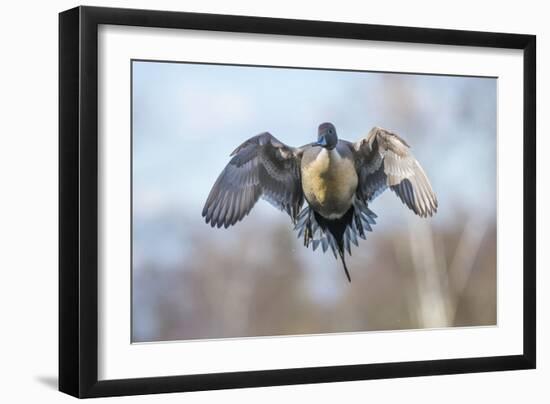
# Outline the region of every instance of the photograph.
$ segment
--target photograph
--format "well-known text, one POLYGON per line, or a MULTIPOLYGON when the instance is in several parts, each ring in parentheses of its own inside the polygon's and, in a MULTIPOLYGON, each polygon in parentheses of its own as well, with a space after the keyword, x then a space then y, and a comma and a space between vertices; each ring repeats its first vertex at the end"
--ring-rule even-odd
POLYGON ((497 326, 497 78, 399 72, 335 70, 304 67, 237 65, 137 59, 130 61, 131 76, 132 200, 131 307, 132 343, 256 337, 267 337, 491 326, 497 326))

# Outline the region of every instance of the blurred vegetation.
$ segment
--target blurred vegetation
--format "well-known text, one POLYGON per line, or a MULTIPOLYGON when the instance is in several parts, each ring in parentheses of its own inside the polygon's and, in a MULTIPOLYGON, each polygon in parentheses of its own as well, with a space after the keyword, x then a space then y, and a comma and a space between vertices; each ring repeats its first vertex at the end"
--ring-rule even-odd
POLYGON ((186 243, 187 259, 163 267, 145 262, 133 272, 133 342, 257 336, 265 336, 408 329, 459 326, 496 325, 496 229, 494 224, 484 224, 472 219, 459 220, 461 226, 434 227, 429 221, 411 217, 408 227, 376 231, 352 251, 349 263, 352 273, 352 284, 346 282, 340 263, 330 254, 315 253, 303 247, 286 220, 262 224, 257 221, 243 222, 231 229, 232 242, 225 245, 211 241, 213 234, 230 230, 213 230, 201 223, 191 238, 182 238, 181 242, 186 243), (312 289, 311 284, 316 276, 329 277, 320 287, 312 289))

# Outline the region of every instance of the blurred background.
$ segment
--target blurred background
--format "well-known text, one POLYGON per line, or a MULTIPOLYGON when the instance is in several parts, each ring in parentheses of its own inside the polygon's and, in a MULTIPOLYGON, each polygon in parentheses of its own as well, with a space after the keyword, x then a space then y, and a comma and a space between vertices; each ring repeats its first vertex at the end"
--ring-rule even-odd
POLYGON ((133 211, 132 340, 136 342, 305 334, 491 325, 496 324, 496 78, 376 73, 133 61, 133 211), (243 221, 228 229, 214 229, 205 224, 200 212, 212 185, 228 161, 231 150, 250 137, 267 130, 287 145, 298 146, 316 140, 317 126, 326 120, 334 123, 340 137, 354 142, 376 125, 398 132, 412 147, 412 151, 427 172, 439 201, 439 210, 435 218, 419 219, 388 190, 369 206, 379 216, 374 228, 347 259, 353 282, 348 284, 341 265, 330 252, 306 250, 294 231, 289 217, 261 199, 243 221))

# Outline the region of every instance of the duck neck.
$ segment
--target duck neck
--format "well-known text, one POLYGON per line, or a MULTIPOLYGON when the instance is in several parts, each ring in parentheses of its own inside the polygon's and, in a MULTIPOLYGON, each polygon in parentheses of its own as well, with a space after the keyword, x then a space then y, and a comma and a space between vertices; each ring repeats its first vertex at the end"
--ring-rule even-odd
POLYGON ((321 150, 321 154, 322 154, 331 161, 332 161, 336 160, 340 158, 340 155, 336 149, 336 147, 331 147, 333 148, 323 148, 322 152, 321 150))

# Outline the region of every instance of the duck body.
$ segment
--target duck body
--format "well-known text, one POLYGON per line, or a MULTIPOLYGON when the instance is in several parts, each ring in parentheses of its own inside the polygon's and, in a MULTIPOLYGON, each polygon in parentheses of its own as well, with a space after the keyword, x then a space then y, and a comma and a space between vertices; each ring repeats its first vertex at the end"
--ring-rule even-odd
POLYGON ((331 149, 315 146, 305 150, 301 162, 301 183, 305 198, 312 209, 326 219, 339 219, 344 216, 353 204, 358 184, 358 175, 352 158, 352 153, 346 143, 339 141, 335 147, 331 149))
POLYGON ((391 189, 408 208, 421 217, 429 217, 436 213, 438 205, 437 200, 426 174, 418 162, 409 151, 409 145, 395 133, 375 127, 364 137, 355 142, 338 139, 334 125, 328 122, 319 125, 317 141, 297 148, 285 145, 267 131, 247 140, 234 150, 230 160, 213 185, 203 208, 202 215, 210 226, 228 228, 246 217, 258 200, 262 198, 289 215, 294 225, 294 229, 303 240, 306 247, 312 246, 313 250, 321 247, 324 252, 331 250, 335 257, 341 259, 347 279, 352 280, 345 261, 345 251, 351 256, 351 244, 358 246, 358 238, 365 239, 367 232, 372 231, 377 216, 369 207, 375 198, 387 189, 391 189))

